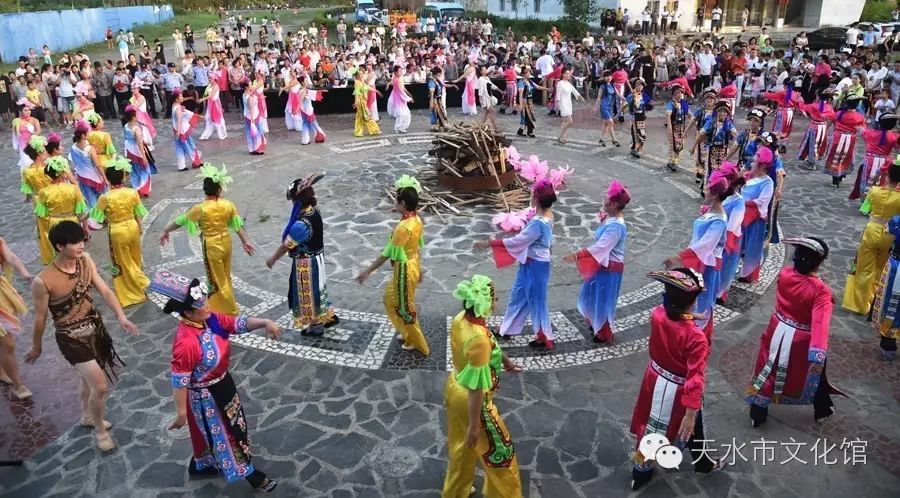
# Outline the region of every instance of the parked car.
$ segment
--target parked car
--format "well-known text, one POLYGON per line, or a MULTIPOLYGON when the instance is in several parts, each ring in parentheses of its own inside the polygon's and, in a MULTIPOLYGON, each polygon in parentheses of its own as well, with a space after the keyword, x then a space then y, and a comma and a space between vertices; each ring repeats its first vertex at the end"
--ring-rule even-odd
POLYGON ((384 24, 385 21, 382 10, 376 6, 373 0, 358 0, 356 6, 356 20, 358 23, 371 24, 384 24))
POLYGON ((839 50, 846 44, 847 27, 842 27, 835 26, 831 27, 825 27, 812 31, 807 34, 810 49, 818 50, 821 49, 830 49, 839 50))

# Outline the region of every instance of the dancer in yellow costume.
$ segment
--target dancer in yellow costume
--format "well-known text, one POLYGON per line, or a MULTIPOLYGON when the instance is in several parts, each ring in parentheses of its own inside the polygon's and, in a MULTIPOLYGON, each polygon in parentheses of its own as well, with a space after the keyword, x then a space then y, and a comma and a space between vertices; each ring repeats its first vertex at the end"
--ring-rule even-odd
POLYGON ((420 248, 423 244, 423 224, 417 214, 419 183, 416 179, 407 175, 403 175, 395 183, 397 202, 394 210, 401 213, 401 219, 380 256, 366 269, 357 276, 357 281, 361 284, 386 261, 390 260, 393 268, 393 275, 385 290, 384 297, 384 305, 386 313, 403 341, 402 348, 406 350, 415 349, 427 356, 431 353, 418 321, 415 294, 417 286, 422 280, 420 257, 420 248))
POLYGON ((7 245, 4 240, 0 237, 0 383, 12 385, 12 392, 20 401, 31 397, 32 393, 23 383, 20 376, 15 351, 15 343, 11 333, 19 331, 21 327, 20 316, 28 311, 25 302, 8 280, 12 275, 12 269, 16 270, 24 279, 30 282, 34 277, 7 245))
POLYGON ((842 304, 843 308, 862 315, 868 314, 875 295, 875 287, 889 256, 894 237, 887 229, 888 221, 900 213, 900 161, 896 161, 888 168, 888 183, 885 187, 874 186, 869 189, 865 202, 871 206, 870 218, 864 229, 858 251, 846 283, 842 304))
POLYGON ((486 319, 497 305, 492 281, 483 275, 474 275, 471 281, 460 282, 452 295, 463 302, 463 310, 454 317, 450 333, 450 341, 453 369, 448 378, 445 389, 445 404, 448 429, 448 467, 442 493, 442 498, 467 498, 473 490, 472 486, 476 463, 480 463, 485 475, 482 495, 487 498, 514 498, 522 496, 518 463, 512 439, 493 402, 494 394, 498 386, 500 371, 520 372, 521 368, 512 362, 503 352, 486 325, 486 319))
MULTIPOLYGON (((43 137, 34 135, 23 151, 33 163, 22 171, 22 178, 21 191, 26 197, 26 202, 30 199, 35 207, 37 203, 37 194, 44 188, 52 183, 51 179, 44 173, 47 157, 46 146, 47 140, 43 137)), ((54 256, 54 250, 48 239, 49 223, 48 218, 36 217, 36 223, 38 239, 38 243, 42 264, 49 265, 54 256)))
POLYGON ((39 191, 35 208, 35 214, 40 218, 47 220, 47 227, 48 231, 63 220, 68 220, 80 223, 87 233, 88 227, 87 223, 88 211, 86 201, 78 185, 66 182, 70 172, 68 160, 62 156, 54 156, 47 160, 44 172, 52 183, 39 191))
POLYGON ((100 164, 105 165, 108 160, 113 159, 116 153, 116 149, 114 145, 110 134, 104 130, 104 120, 94 111, 92 110, 85 113, 84 118, 90 125, 91 130, 88 134, 88 142, 94 149, 98 155, 100 164))
POLYGON ((199 177, 203 178, 203 189, 207 199, 195 205, 166 226, 160 239, 160 244, 165 245, 169 239, 169 233, 184 226, 190 235, 200 235, 203 246, 203 254, 209 290, 209 305, 213 311, 237 316, 239 312, 234 296, 231 277, 232 241, 229 230, 238 234, 245 252, 251 256, 255 251, 255 247, 251 244, 243 227, 244 223, 236 207, 231 201, 221 197, 221 194, 233 180, 227 173, 225 167, 218 169, 206 162, 201 168, 199 177))
POLYGON ((148 214, 136 190, 122 186, 126 176, 131 170, 131 163, 127 158, 120 157, 106 161, 105 176, 110 185, 110 190, 100 196, 90 214, 91 219, 99 223, 109 223, 109 248, 113 289, 121 306, 125 307, 147 301, 146 290, 150 282, 142 269, 143 263, 141 247, 141 239, 142 227, 139 219, 148 214))
POLYGON ((355 75, 353 97, 354 95, 354 102, 353 106, 356 111, 354 127, 354 136, 359 137, 363 136, 365 130, 371 135, 377 135, 381 134, 379 126, 375 120, 371 117, 368 111, 368 96, 370 88, 364 81, 364 72, 362 68, 357 68, 355 75))

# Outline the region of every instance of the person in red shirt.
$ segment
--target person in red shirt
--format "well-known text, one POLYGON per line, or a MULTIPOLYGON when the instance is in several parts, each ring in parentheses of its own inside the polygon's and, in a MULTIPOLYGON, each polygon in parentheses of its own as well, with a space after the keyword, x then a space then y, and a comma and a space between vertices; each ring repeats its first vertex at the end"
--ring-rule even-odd
POLYGON ((731 60, 731 71, 737 91, 737 97, 739 103, 743 97, 744 91, 745 77, 747 62, 742 49, 737 49, 737 52, 731 60))
POLYGON ((826 158, 825 171, 832 175, 832 187, 837 188, 853 165, 857 131, 865 125, 865 117, 860 113, 854 110, 859 104, 863 97, 849 96, 842 102, 842 108, 835 117, 833 133, 826 158))
POLYGON ((515 63, 511 61, 503 72, 503 76, 506 83, 506 93, 503 101, 504 105, 500 109, 500 114, 505 114, 507 109, 510 109, 513 115, 517 114, 517 100, 518 96, 517 79, 519 77, 515 69, 515 63))
POLYGON ((802 102, 802 98, 800 92, 794 91, 793 84, 789 82, 785 84, 785 89, 777 92, 763 92, 763 98, 777 103, 776 115, 773 123, 772 132, 782 141, 787 141, 791 133, 794 112, 794 108, 798 107, 802 102))
POLYGON ((705 374, 711 343, 695 322, 694 305, 704 288, 704 280, 700 274, 688 268, 676 268, 671 270, 650 272, 647 276, 665 285, 663 303, 651 311, 649 347, 650 361, 644 375, 633 412, 630 429, 640 443, 633 456, 632 491, 641 488, 651 480, 654 469, 652 462, 656 455, 645 455, 640 444, 645 435, 660 434, 673 444, 677 442, 686 443, 692 451, 695 472, 707 473, 724 468, 724 458, 717 461, 710 459, 709 452, 703 452, 704 428, 702 401, 705 385, 705 374))
POLYGON ((843 394, 829 383, 826 377, 826 366, 833 301, 831 289, 816 273, 828 254, 828 246, 821 238, 783 238, 783 244, 795 246, 792 267, 782 269, 777 278, 775 311, 761 337, 753 375, 748 387, 746 400, 750 406, 749 415, 754 428, 766 422, 769 404, 814 405, 814 417, 817 422, 833 414, 832 394, 843 394))
POLYGON ((818 162, 825 154, 827 146, 828 131, 829 123, 834 121, 835 113, 830 101, 834 92, 834 88, 826 88, 819 93, 819 101, 808 104, 800 104, 798 108, 805 115, 810 118, 810 122, 801 142, 798 157, 800 161, 805 161, 809 170, 817 170, 818 162))
POLYGON ((865 144, 865 155, 864 162, 860 165, 854 187, 850 194, 849 199, 854 200, 865 197, 869 187, 875 185, 884 186, 887 182, 887 173, 888 167, 894 160, 893 151, 898 148, 900 135, 892 130, 897 126, 898 114, 883 114, 879 119, 877 128, 868 128, 861 134, 865 144))
POLYGON ((299 58, 300 63, 304 67, 307 72, 311 71, 310 65, 311 59, 307 51, 304 47, 301 51, 301 54, 299 58))

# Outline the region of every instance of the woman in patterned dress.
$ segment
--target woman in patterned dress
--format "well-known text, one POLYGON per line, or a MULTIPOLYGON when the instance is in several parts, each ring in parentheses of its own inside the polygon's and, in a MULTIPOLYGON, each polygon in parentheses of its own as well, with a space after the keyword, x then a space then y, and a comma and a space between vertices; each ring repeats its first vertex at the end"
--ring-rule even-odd
POLYGON ((187 425, 189 430, 193 454, 188 466, 189 475, 206 475, 220 473, 229 484, 244 479, 255 489, 268 493, 276 488, 277 482, 256 468, 251 461, 247 424, 235 383, 229 371, 231 335, 248 333, 256 329, 265 329, 268 338, 277 339, 283 331, 273 321, 241 315, 237 316, 211 311, 207 301, 206 286, 197 279, 190 280, 167 271, 160 271, 154 277, 149 289, 169 298, 163 309, 165 313, 179 313, 180 320, 173 343, 171 365, 171 380, 177 413, 167 428, 175 430, 187 425))
POLYGON ((0 382, 11 385, 13 395, 20 401, 31 397, 32 393, 23 383, 19 373, 15 352, 15 344, 12 333, 20 331, 21 325, 19 316, 27 312, 27 307, 24 301, 9 281, 13 268, 24 279, 30 282, 34 277, 1 237, 0 240, 0 382))

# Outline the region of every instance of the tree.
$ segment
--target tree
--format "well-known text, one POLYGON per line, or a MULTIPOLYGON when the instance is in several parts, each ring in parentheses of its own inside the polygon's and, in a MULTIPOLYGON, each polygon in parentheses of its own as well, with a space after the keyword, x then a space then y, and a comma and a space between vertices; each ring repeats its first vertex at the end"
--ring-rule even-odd
POLYGON ((562 0, 563 10, 568 18, 579 23, 588 24, 596 19, 601 9, 598 0, 562 0))

